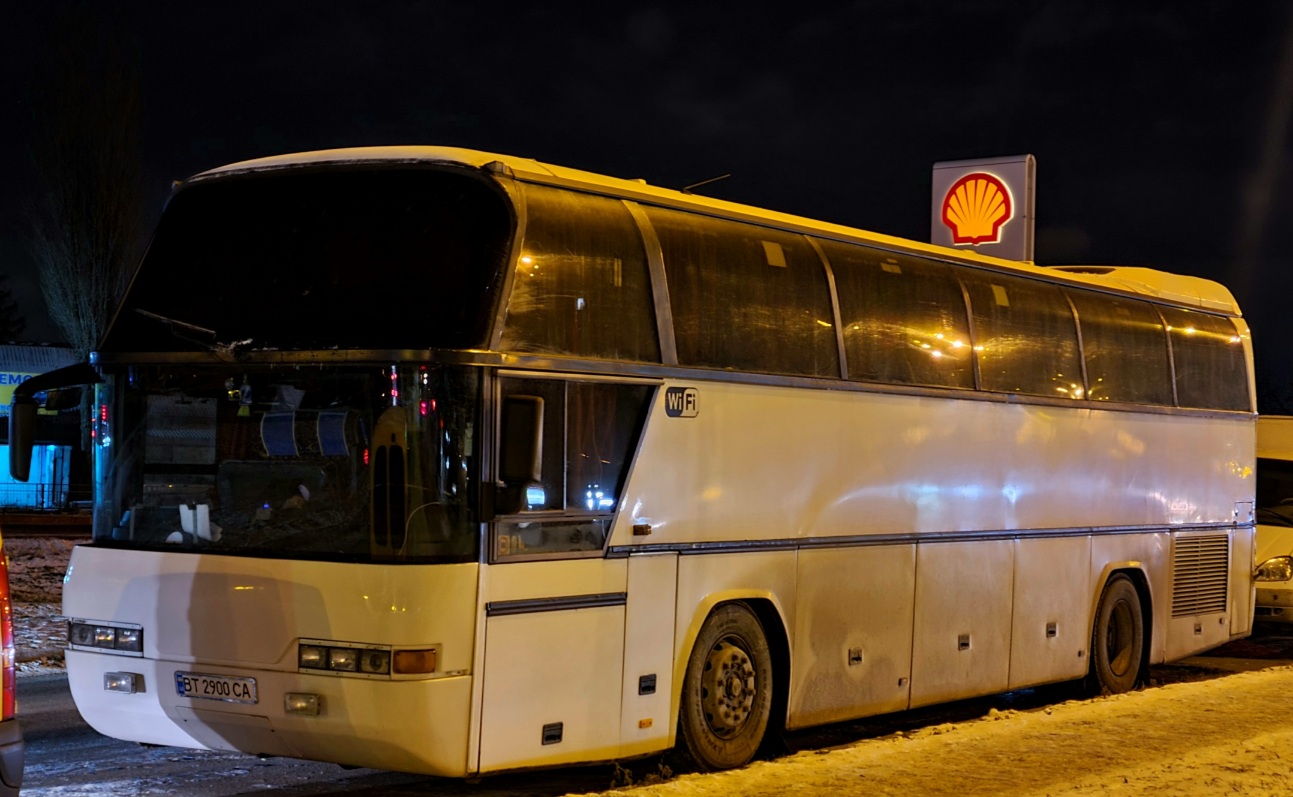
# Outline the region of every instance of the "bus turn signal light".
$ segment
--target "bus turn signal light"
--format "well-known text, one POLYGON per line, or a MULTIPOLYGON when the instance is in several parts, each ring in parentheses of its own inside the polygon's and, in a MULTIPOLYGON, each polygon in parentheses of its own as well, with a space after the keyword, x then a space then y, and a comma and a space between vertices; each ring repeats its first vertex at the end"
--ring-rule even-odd
POLYGON ((394 654, 394 663, 393 672, 401 674, 428 674, 434 672, 436 667, 437 651, 434 647, 430 649, 406 650, 397 650, 394 654))

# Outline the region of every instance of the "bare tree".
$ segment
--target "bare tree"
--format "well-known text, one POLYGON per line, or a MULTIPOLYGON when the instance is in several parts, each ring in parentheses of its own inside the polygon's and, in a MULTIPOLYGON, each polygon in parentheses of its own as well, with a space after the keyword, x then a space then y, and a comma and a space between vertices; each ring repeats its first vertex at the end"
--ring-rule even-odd
MULTIPOLYGON (((56 21, 44 62, 36 64, 31 100, 34 130, 33 157, 44 187, 33 210, 32 248, 50 318, 59 327, 77 356, 83 358, 97 346, 128 283, 143 239, 139 129, 140 99, 140 71, 132 37, 115 15, 121 13, 112 4, 92 2, 67 3, 56 21)), ((90 451, 91 395, 85 391, 81 403, 81 451, 90 451)))
POLYGON ((110 4, 87 2, 68 5, 57 22, 47 60, 38 66, 33 82, 34 158, 44 186, 33 215, 32 251, 40 271, 41 285, 50 316, 78 355, 84 356, 96 346, 125 288, 137 256, 143 228, 140 199, 140 147, 139 143, 140 77, 138 62, 128 34, 114 18, 110 4))

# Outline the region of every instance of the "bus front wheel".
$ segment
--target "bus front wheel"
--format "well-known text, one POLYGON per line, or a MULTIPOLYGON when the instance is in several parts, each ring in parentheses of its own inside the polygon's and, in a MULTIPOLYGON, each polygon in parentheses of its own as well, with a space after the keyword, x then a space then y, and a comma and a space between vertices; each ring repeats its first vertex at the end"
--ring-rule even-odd
POLYGON ((772 657, 761 623, 751 609, 739 602, 720 605, 707 619, 693 647, 685 675, 680 712, 680 731, 687 751, 698 768, 709 771, 739 767, 749 762, 758 750, 769 725, 773 677, 772 657))
POLYGON ((1144 621, 1139 594, 1131 580, 1126 575, 1118 574, 1111 578, 1102 593, 1096 613, 1091 646, 1091 670, 1089 684, 1092 692, 1099 694, 1115 694, 1128 691, 1136 686, 1141 676, 1144 646, 1144 621))

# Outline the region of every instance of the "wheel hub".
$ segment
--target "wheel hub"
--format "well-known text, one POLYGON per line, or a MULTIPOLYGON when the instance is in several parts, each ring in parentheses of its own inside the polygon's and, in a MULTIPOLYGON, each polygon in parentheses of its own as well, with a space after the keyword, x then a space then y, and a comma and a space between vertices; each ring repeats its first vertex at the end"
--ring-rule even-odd
POLYGON ((748 653, 729 639, 719 641, 710 651, 705 663, 702 697, 702 705, 708 725, 716 735, 726 738, 738 732, 752 714, 757 687, 755 670, 748 653))

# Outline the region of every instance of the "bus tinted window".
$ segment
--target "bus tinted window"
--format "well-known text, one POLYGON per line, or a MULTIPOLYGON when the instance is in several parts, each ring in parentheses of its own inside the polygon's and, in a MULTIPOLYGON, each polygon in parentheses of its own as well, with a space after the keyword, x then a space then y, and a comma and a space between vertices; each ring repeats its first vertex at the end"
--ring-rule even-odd
POLYGON ((1250 409, 1247 370, 1242 342, 1232 322, 1227 319, 1187 310, 1164 307, 1162 311, 1170 332, 1175 370, 1178 403, 1181 407, 1246 411, 1250 409))
POLYGON ((621 201, 532 185, 525 188, 527 219, 524 239, 508 306, 501 346, 503 350, 637 361, 660 361, 660 353, 646 259, 635 225, 621 201))
POLYGON ((588 552, 601 552, 623 487, 630 457, 640 435, 652 388, 647 385, 534 379, 506 379, 502 386, 502 394, 542 397, 543 417, 541 480, 527 489, 524 502, 527 517, 521 522, 501 522, 493 549, 495 558, 588 552))
POLYGON ((966 272, 963 278, 971 299, 976 349, 983 389, 1053 397, 1080 398, 1084 395, 1074 319, 1069 305, 1058 286, 1004 275, 966 272))
POLYGON ((651 207, 647 212, 662 246, 680 364, 771 373, 822 376, 839 376, 838 348, 828 286, 820 258, 803 237, 781 231, 651 207))
POLYGON ((199 183, 181 189, 169 204, 127 296, 105 339, 102 351, 194 351, 239 341, 241 348, 290 349, 470 348, 484 346, 511 238, 511 214, 500 193, 478 179, 426 169, 358 166, 317 171, 286 170, 199 183), (177 275, 196 275, 201 289, 176 291, 177 275))
POLYGON ((831 265, 838 291, 849 378, 908 384, 974 388, 973 366, 964 297, 948 265, 824 240, 821 245, 831 265))
POLYGON ((1077 291, 1068 291, 1079 317, 1088 380, 1089 400, 1136 402, 1171 406, 1173 401, 1166 336, 1161 319, 1156 310, 1145 302, 1077 291))
POLYGON ((109 375, 96 391, 104 433, 94 455, 109 476, 100 487, 96 522, 107 528, 98 539, 133 548, 313 560, 433 562, 472 560, 477 553, 478 524, 474 514, 476 410, 480 398, 477 369, 410 363, 385 367, 324 365, 308 368, 281 368, 245 362, 232 365, 184 368, 149 366, 109 375))

